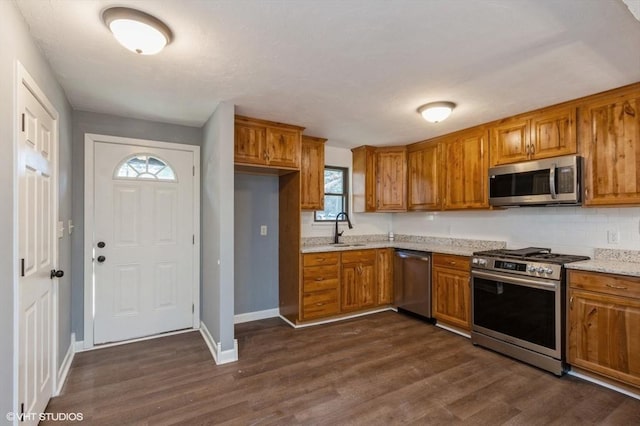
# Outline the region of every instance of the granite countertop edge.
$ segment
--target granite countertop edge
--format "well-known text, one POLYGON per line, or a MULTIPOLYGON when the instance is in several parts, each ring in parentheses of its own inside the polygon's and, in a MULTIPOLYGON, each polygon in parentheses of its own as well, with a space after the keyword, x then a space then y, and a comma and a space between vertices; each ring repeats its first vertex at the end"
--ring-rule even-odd
POLYGON ((301 247, 301 254, 337 251, 345 251, 384 248, 391 248, 413 250, 435 253, 450 254, 464 256, 471 256, 474 252, 480 250, 476 247, 471 247, 447 245, 441 245, 425 243, 417 243, 401 241, 382 241, 378 242, 357 243, 354 245, 339 247, 329 244, 317 245, 309 245, 301 247))
POLYGON ((591 259, 593 260, 588 260, 570 263, 565 265, 566 269, 594 272, 606 273, 636 277, 640 277, 640 263, 624 261, 603 259, 591 259))

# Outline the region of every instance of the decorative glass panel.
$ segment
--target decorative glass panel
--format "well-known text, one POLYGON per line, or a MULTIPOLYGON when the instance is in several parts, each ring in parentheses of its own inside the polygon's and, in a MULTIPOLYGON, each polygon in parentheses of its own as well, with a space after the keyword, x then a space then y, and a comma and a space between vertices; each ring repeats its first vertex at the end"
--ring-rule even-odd
POLYGON ((172 168, 165 161, 149 155, 137 155, 129 158, 120 165, 116 170, 115 178, 126 179, 143 179, 148 180, 177 181, 176 176, 172 168))

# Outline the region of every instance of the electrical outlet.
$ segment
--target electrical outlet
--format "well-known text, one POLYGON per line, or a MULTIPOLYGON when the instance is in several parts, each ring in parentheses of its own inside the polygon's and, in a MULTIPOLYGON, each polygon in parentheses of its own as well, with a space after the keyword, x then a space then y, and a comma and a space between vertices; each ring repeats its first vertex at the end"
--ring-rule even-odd
POLYGON ((618 230, 608 230, 607 233, 607 239, 609 244, 619 244, 620 240, 620 234, 618 230))
POLYGON ((261 225, 260 228, 260 235, 262 236, 266 236, 267 234, 267 229, 268 229, 266 225, 261 225))

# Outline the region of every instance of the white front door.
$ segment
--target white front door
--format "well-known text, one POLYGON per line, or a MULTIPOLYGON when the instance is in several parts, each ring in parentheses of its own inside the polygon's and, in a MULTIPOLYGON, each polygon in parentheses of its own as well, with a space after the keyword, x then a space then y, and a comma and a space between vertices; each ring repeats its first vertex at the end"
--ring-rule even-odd
MULTIPOLYGON (((17 167, 19 195, 18 220, 18 247, 20 259, 20 271, 18 283, 19 317, 19 393, 20 412, 28 413, 42 413, 53 393, 53 380, 52 361, 55 333, 54 304, 55 300, 51 273, 56 261, 57 245, 55 238, 56 209, 58 192, 55 184, 57 141, 56 122, 39 101, 24 84, 20 84, 18 91, 18 109, 21 121, 18 137, 18 162, 17 167)), ((37 424, 37 419, 28 417, 23 424, 37 424)))
POLYGON ((94 150, 94 216, 93 252, 94 264, 94 344, 125 340, 193 327, 194 244, 195 240, 194 215, 194 152, 101 142, 96 142, 94 150))

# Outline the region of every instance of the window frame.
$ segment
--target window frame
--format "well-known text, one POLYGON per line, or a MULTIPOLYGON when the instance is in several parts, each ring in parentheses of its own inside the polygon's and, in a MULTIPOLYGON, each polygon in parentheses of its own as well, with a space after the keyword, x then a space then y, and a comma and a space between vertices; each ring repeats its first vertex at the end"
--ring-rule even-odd
MULTIPOLYGON (((323 192, 323 203, 324 205, 324 199, 327 195, 332 196, 339 196, 343 197, 344 202, 343 203, 344 210, 349 215, 349 167, 333 166, 329 165, 325 165, 323 169, 323 190, 324 188, 324 171, 328 169, 342 172, 343 178, 343 184, 342 193, 331 193, 323 192)), ((334 223, 336 219, 318 219, 317 212, 325 210, 314 210, 314 223, 334 223)), ((343 215, 342 218, 337 222, 348 222, 343 215)))

